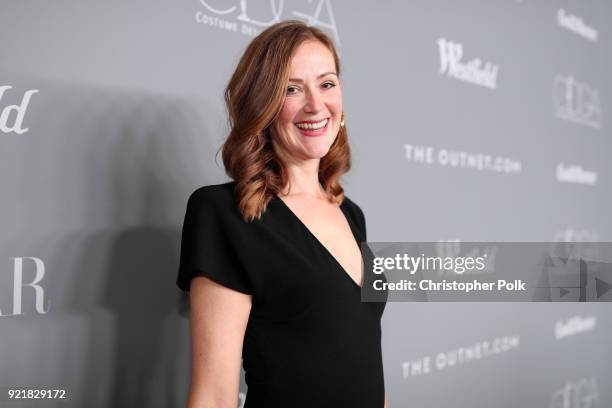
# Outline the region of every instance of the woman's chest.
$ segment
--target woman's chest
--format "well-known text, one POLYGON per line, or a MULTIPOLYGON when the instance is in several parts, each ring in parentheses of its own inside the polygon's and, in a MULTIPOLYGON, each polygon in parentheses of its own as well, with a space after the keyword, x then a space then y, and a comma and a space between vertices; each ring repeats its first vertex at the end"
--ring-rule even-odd
POLYGON ((330 232, 317 222, 312 223, 313 233, 302 225, 283 218, 263 218, 263 222, 254 223, 240 238, 238 253, 254 289, 253 298, 254 307, 270 315, 273 311, 278 318, 291 318, 303 313, 316 302, 323 302, 331 299, 350 302, 358 305, 360 301, 361 289, 357 282, 361 281, 361 253, 354 236, 341 232, 330 232))
POLYGON ((360 249, 352 228, 349 222, 340 208, 326 207, 310 210, 297 206, 291 210, 294 214, 296 221, 303 226, 303 233, 306 239, 313 242, 314 250, 321 252, 328 257, 332 267, 342 272, 357 285, 361 287, 362 275, 362 259, 360 249))

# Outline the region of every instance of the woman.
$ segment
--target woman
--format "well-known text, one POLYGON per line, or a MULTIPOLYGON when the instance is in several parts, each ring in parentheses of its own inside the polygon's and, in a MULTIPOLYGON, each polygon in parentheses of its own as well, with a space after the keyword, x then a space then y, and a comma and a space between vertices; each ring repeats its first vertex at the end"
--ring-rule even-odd
POLYGON ((322 31, 298 21, 284 21, 270 27, 253 39, 242 56, 225 92, 231 128, 222 152, 226 172, 235 181, 198 188, 189 198, 183 228, 178 283, 181 290, 191 290, 192 378, 188 407, 237 407, 241 356, 247 385, 246 408, 346 407, 381 408, 386 405, 382 367, 380 321, 386 303, 361 303, 361 287, 368 277, 362 275, 362 258, 358 243, 366 241, 365 218, 359 206, 345 196, 338 178, 350 169, 350 155, 344 119, 338 55, 332 42, 322 31))

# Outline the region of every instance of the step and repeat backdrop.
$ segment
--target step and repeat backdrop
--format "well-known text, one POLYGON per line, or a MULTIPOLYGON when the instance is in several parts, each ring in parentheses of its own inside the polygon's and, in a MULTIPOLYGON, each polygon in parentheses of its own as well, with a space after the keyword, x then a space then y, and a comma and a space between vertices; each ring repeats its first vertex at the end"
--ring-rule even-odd
MULTIPOLYGON (((179 407, 185 404, 190 378, 189 299, 175 286, 181 227, 188 195, 199 186, 227 181, 220 157, 215 155, 229 130, 222 92, 246 44, 268 25, 286 19, 299 19, 327 31, 340 50, 346 123, 353 153, 353 169, 344 178, 346 193, 364 209, 370 241, 461 242, 604 242, 612 240, 611 204, 612 4, 604 0, 384 1, 303 0, 69 1, 23 1, 0 4, 0 178, 2 189, 0 212, 0 407, 179 407), (10 401, 5 395, 16 386, 63 391, 66 398, 41 401, 10 401)), ((527 407, 591 408, 612 406, 612 311, 609 303, 449 303, 389 302, 382 320, 385 381, 390 407, 527 407)), ((240 402, 248 389, 242 381, 240 402)))

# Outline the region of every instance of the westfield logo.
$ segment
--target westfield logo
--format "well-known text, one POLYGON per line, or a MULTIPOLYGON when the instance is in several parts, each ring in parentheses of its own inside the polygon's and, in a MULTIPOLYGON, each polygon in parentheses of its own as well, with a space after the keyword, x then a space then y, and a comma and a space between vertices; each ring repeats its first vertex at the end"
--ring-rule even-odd
POLYGON ((490 62, 485 63, 479 58, 474 58, 466 62, 462 62, 463 54, 463 44, 457 43, 441 38, 437 40, 439 49, 440 65, 439 74, 445 74, 449 77, 460 80, 491 89, 496 89, 499 66, 490 62))

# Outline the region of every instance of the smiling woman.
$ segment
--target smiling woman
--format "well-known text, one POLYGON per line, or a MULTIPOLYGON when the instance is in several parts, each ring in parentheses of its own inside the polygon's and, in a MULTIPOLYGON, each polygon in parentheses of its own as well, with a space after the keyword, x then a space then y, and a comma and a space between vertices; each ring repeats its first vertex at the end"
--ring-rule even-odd
POLYGON ((339 60, 332 41, 322 31, 299 22, 286 21, 271 27, 263 32, 251 42, 245 51, 225 91, 225 98, 228 108, 231 130, 222 151, 226 171, 237 183, 241 211, 246 221, 260 216, 274 195, 290 184, 290 167, 305 160, 312 174, 313 165, 318 168, 318 181, 314 179, 317 194, 319 181, 323 192, 337 204, 342 201, 343 191, 338 179, 350 169, 350 150, 348 145, 346 128, 339 125, 343 118, 339 60), (313 129, 312 123, 328 120, 323 129, 313 129))
POLYGON ((325 407, 380 408, 386 405, 382 361, 380 321, 386 303, 361 303, 361 287, 374 276, 366 275, 359 245, 367 240, 365 217, 360 207, 346 195, 338 179, 350 169, 350 151, 343 113, 339 60, 332 41, 321 31, 298 21, 285 21, 267 28, 248 45, 224 93, 232 128, 222 150, 226 172, 234 181, 201 187, 189 196, 182 234, 178 284, 181 289, 191 291, 192 377, 188 407, 236 407, 238 396, 241 357, 248 389, 244 408, 325 407))

